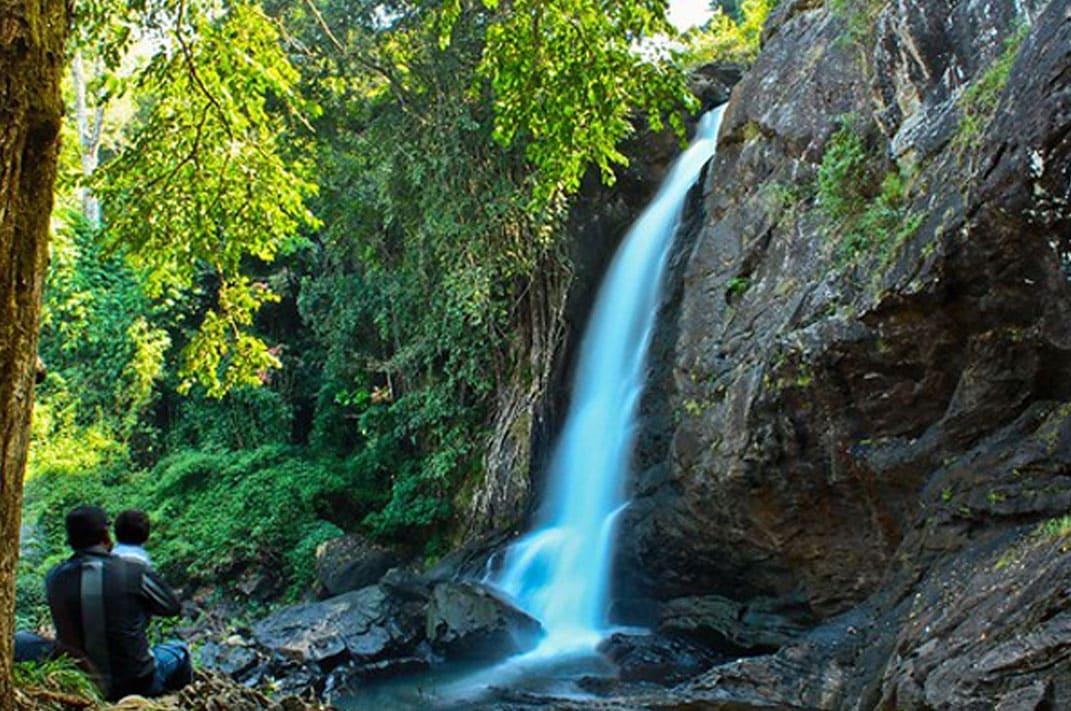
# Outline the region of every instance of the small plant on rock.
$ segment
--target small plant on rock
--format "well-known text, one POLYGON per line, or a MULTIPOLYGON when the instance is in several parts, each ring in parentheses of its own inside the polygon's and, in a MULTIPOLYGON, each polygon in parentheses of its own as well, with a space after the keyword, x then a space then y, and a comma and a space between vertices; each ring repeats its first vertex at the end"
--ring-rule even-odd
POLYGON ((898 167, 883 173, 875 169, 882 161, 869 152, 866 142, 853 117, 843 117, 839 128, 831 137, 818 169, 817 180, 817 196, 819 208, 829 221, 828 233, 837 239, 837 259, 842 265, 865 252, 875 252, 887 260, 894 248, 915 233, 921 224, 922 215, 908 211, 908 200, 910 180, 898 167))

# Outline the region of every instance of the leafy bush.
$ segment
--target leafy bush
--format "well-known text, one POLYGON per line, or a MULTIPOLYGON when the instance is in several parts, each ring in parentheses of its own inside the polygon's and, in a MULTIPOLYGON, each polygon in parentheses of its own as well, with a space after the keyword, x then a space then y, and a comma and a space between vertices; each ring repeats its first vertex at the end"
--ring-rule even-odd
POLYGON ((709 21, 700 28, 692 30, 685 35, 685 47, 682 57, 686 66, 698 66, 712 62, 733 62, 743 64, 752 64, 760 48, 761 33, 770 12, 776 4, 776 0, 744 0, 728 10, 719 7, 709 21))
POLYGON ((1005 39, 1002 53, 992 65, 978 77, 963 91, 958 102, 961 114, 954 141, 955 145, 962 148, 971 145, 979 137, 996 110, 1000 95, 1008 84, 1015 59, 1029 31, 1028 25, 1021 25, 1005 39))
POLYGON ((192 395, 176 400, 165 438, 169 451, 180 451, 185 449, 230 450, 253 449, 270 444, 279 444, 289 442, 293 416, 291 407, 279 392, 268 388, 253 388, 243 387, 232 390, 223 398, 214 398, 201 395, 192 395))
POLYGON ((869 154, 864 137, 850 117, 846 117, 837 131, 831 136, 818 169, 817 180, 817 196, 818 206, 830 222, 827 232, 837 240, 837 255, 840 262, 846 262, 865 252, 876 251, 881 257, 889 257, 894 246, 914 234, 921 222, 921 215, 909 211, 907 202, 909 182, 898 168, 882 173, 879 167, 884 161, 869 154))
POLYGON ((278 444, 240 452, 213 452, 185 450, 166 457, 152 469, 132 472, 115 463, 76 474, 61 469, 42 471, 28 483, 25 520, 37 542, 31 554, 24 554, 19 586, 20 623, 32 628, 44 617, 40 582, 48 568, 69 554, 65 543, 64 518, 69 509, 85 502, 102 506, 113 516, 124 508, 141 508, 149 513, 154 528, 148 545, 156 565, 173 584, 226 583, 248 568, 258 566, 281 572, 292 596, 307 590, 313 580, 314 550, 320 542, 344 533, 331 519, 350 512, 337 510, 334 502, 362 491, 358 474, 337 461, 312 459, 299 449, 278 444))

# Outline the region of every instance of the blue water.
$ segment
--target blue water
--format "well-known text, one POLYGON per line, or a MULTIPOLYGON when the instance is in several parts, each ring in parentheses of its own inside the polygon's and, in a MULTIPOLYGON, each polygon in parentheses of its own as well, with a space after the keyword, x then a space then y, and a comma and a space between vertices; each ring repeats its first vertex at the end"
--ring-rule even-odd
POLYGON ((537 526, 508 549, 502 570, 492 583, 543 624, 547 634, 538 652, 541 656, 594 648, 608 630, 610 573, 617 518, 626 505, 625 490, 634 443, 636 414, 646 375, 646 359, 663 286, 663 275, 686 195, 715 151, 722 110, 721 106, 703 116, 692 144, 674 163, 655 198, 629 230, 611 264, 600 290, 582 343, 570 405, 551 463, 547 499, 537 526))

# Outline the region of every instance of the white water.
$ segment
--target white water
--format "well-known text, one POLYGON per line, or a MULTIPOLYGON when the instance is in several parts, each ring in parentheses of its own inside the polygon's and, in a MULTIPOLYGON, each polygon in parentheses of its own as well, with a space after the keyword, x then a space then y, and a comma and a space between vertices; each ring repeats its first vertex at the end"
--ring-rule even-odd
POLYGON ((609 586, 616 519, 625 506, 625 485, 633 449, 635 416, 645 380, 646 356, 661 295, 663 274, 674 235, 679 224, 685 196, 716 149, 716 138, 722 114, 721 106, 703 116, 692 144, 674 163, 655 198, 631 228, 617 252, 600 290, 582 343, 570 407, 551 462, 547 498, 539 526, 510 547, 495 585, 542 623, 547 634, 534 656, 543 657, 593 648, 608 630, 609 586))

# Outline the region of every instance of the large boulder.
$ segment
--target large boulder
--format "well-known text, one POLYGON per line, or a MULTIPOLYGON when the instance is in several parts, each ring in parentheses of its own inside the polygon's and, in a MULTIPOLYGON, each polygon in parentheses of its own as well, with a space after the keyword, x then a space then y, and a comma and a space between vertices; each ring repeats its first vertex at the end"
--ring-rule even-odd
POLYGON ((269 651, 287 656, 304 663, 314 663, 328 670, 346 661, 371 662, 390 656, 405 656, 411 654, 423 637, 421 604, 396 599, 380 586, 371 586, 326 600, 288 607, 256 623, 252 629, 256 642, 269 651))
POLYGON ((425 634, 433 648, 448 658, 459 659, 491 659, 505 656, 531 648, 537 642, 541 632, 541 625, 531 617, 482 586, 467 582, 441 582, 433 588, 426 612, 425 634))
POLYGON ((321 597, 328 597, 342 594, 376 584, 387 571, 403 563, 405 558, 402 552, 394 548, 373 542, 358 534, 351 534, 326 541, 318 546, 316 553, 316 574, 321 587, 321 597))
POLYGON ((684 639, 659 635, 614 633, 600 644, 598 650, 617 667, 619 680, 634 682, 651 682, 665 686, 672 686, 706 671, 719 660, 710 650, 684 639))

